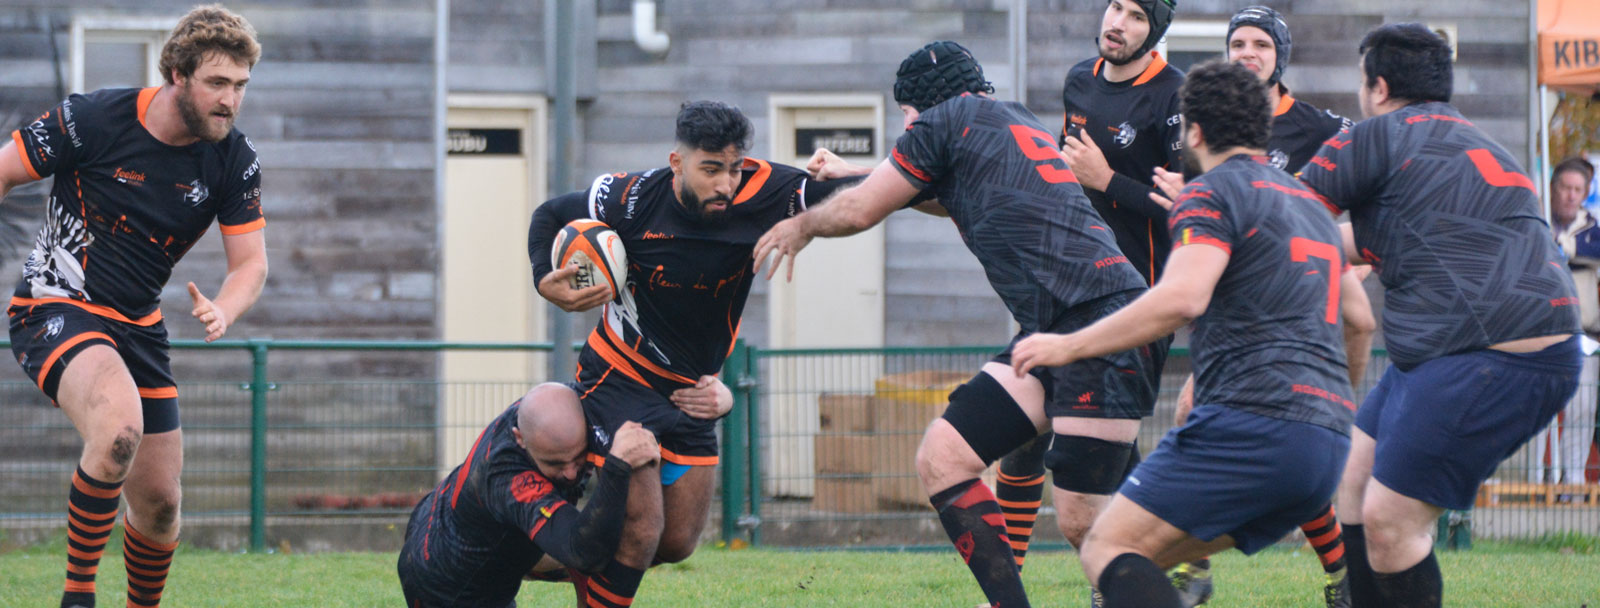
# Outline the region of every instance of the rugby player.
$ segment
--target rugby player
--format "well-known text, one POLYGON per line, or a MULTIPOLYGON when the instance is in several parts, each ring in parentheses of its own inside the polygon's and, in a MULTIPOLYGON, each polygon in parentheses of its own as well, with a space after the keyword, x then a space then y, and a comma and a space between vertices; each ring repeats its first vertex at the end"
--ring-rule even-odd
POLYGON ((411 514, 397 569, 408 608, 457 605, 512 607, 524 576, 547 555, 576 575, 582 598, 584 577, 602 574, 602 568, 611 561, 620 540, 632 470, 655 461, 660 453, 652 433, 633 421, 618 427, 610 456, 600 468, 594 494, 581 511, 575 505, 588 475, 588 429, 577 395, 570 387, 553 382, 534 387, 486 427, 463 462, 420 501, 411 514))
POLYGON ((1080 557, 1087 577, 1103 593, 1105 606, 1178 607, 1184 604, 1162 570, 1180 561, 1234 546, 1249 555, 1265 547, 1324 509, 1337 486, 1354 408, 1347 376, 1338 309, 1342 267, 1338 231, 1315 198, 1265 156, 1271 120, 1263 83, 1238 64, 1214 62, 1193 69, 1180 91, 1186 162, 1198 176, 1182 189, 1168 224, 1176 242, 1165 274, 1143 297, 1090 326, 1066 335, 1038 333, 1016 344, 1013 355, 1018 376, 1034 367, 1062 365, 1146 343, 1192 322, 1198 406, 1186 424, 1169 432, 1149 458, 1133 471, 1083 543, 1080 557))
POLYGON ((116 520, 120 499, 125 498, 124 544, 129 606, 157 606, 160 601, 178 540, 183 456, 177 389, 168 358, 168 336, 158 302, 174 266, 216 221, 229 268, 214 301, 189 282, 193 316, 203 325, 207 342, 219 338, 259 297, 267 272, 261 205, 261 169, 252 143, 234 127, 252 71, 262 52, 248 21, 218 5, 198 6, 180 19, 162 48, 159 65, 164 84, 144 89, 104 89, 71 97, 19 130, 0 149, 0 196, 19 184, 55 176, 45 220, 8 309, 12 350, 25 372, 73 423, 85 443, 69 494, 67 573, 61 606, 93 607, 97 568, 116 520))
POLYGON ((1332 212, 1350 211, 1352 222, 1343 226, 1343 249, 1351 262, 1373 265, 1387 291, 1383 324, 1391 364, 1360 408, 1338 499, 1338 516, 1345 531, 1353 604, 1358 605, 1440 606, 1444 589, 1430 534, 1444 509, 1470 509, 1480 483, 1504 460, 1550 421, 1575 391, 1580 368, 1578 308, 1573 283, 1540 210, 1534 185, 1508 152, 1461 115, 1449 102, 1454 84, 1449 44, 1420 23, 1385 24, 1368 32, 1359 45, 1362 80, 1357 93, 1365 119, 1327 142, 1300 174, 1305 184, 1325 198, 1332 212))
POLYGON ((676 143, 664 168, 600 175, 587 190, 560 196, 538 207, 530 225, 529 254, 539 294, 570 312, 605 307, 579 358, 575 384, 590 426, 592 450, 602 457, 624 421, 637 421, 661 440, 661 464, 634 468, 626 527, 609 575, 589 580, 592 605, 625 607, 633 598, 644 570, 655 562, 680 562, 692 554, 708 516, 718 455, 715 424, 732 406, 731 392, 715 377, 733 345, 754 274, 749 259, 757 239, 775 223, 802 211, 854 180, 813 181, 800 169, 747 157, 753 127, 738 108, 716 101, 685 103, 676 118, 676 143), (584 217, 604 222, 622 237, 628 259, 628 281, 615 300, 603 284, 576 291, 567 284, 577 267, 551 269, 550 251, 555 234, 568 222, 584 217))
MULTIPOLYGON (((1038 331, 1072 331, 1109 314, 1144 291, 1145 281, 1117 248, 1114 235, 1085 196, 1051 132, 1020 103, 996 101, 976 59, 961 45, 943 40, 922 47, 901 63, 892 92, 905 115, 905 129, 888 158, 874 168, 861 184, 843 191, 826 204, 775 225, 755 247, 757 265, 770 262, 769 278, 787 259, 791 276, 794 257, 814 237, 839 237, 866 230, 912 202, 932 198, 950 216, 1021 329, 1018 339, 1038 331)), ((948 409, 928 427, 917 454, 918 474, 947 533, 992 606, 1028 606, 999 502, 978 477, 990 463, 1050 430, 1054 436, 1044 460, 1052 471, 1059 525, 1068 541, 1077 544, 1128 469, 1140 418, 1151 414, 1156 392, 1155 357, 1149 346, 1139 345, 1065 367, 1040 368, 1022 378, 1013 372, 1009 347, 949 395, 948 409)))

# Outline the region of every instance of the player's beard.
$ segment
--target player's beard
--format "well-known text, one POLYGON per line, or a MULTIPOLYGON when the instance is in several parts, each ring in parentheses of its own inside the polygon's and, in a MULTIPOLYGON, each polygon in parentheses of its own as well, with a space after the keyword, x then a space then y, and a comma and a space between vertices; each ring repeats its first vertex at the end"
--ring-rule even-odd
POLYGON ((226 123, 219 129, 214 127, 209 119, 210 113, 203 113, 197 108, 189 89, 189 84, 177 87, 176 104, 182 121, 191 135, 202 140, 215 143, 223 140, 232 129, 236 115, 229 114, 226 123))
POLYGON ((728 223, 728 215, 732 202, 728 196, 718 195, 706 200, 701 200, 688 185, 686 180, 681 180, 678 195, 679 201, 700 223, 713 226, 719 226, 728 223), (707 203, 720 202, 725 205, 721 210, 713 211, 707 209, 707 203))
POLYGON ((1180 152, 1180 156, 1183 173, 1183 178, 1186 183, 1198 177, 1204 172, 1196 155, 1189 150, 1185 149, 1180 152))
POLYGON ((1126 35, 1120 33, 1116 35, 1122 39, 1123 47, 1115 51, 1109 51, 1103 46, 1106 34, 1102 34, 1096 41, 1097 50, 1102 58, 1113 65, 1120 66, 1133 62, 1141 56, 1139 49, 1142 45, 1133 45, 1128 43, 1126 35))

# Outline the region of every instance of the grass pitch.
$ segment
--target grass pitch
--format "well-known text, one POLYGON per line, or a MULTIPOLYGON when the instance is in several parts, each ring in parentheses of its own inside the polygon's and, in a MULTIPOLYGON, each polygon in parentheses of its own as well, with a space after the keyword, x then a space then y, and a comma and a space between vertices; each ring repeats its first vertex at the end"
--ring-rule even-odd
MULTIPOLYGON (((969 608, 981 603, 982 595, 954 551, 912 552, 789 551, 761 549, 734 551, 705 546, 686 563, 655 568, 645 577, 639 605, 670 607, 733 606, 929 606, 969 608)), ((384 553, 240 554, 180 548, 162 604, 177 607, 402 606, 394 555, 384 553)), ((1600 608, 1600 544, 1592 539, 1568 539, 1514 545, 1480 543, 1471 551, 1439 554, 1446 578, 1446 606, 1600 608)), ((1295 607, 1320 606, 1321 571, 1313 552, 1272 549, 1248 558, 1231 551, 1213 559, 1217 592, 1210 606, 1295 607)), ((63 579, 64 541, 0 555, 0 606, 45 606, 57 603, 63 579)), ((1089 591, 1073 552, 1031 552, 1023 577, 1034 606, 1085 606, 1089 591)), ((125 587, 119 534, 115 534, 99 570, 99 606, 122 606, 125 587)), ((564 608, 575 605, 570 584, 526 583, 518 599, 519 607, 564 608)))

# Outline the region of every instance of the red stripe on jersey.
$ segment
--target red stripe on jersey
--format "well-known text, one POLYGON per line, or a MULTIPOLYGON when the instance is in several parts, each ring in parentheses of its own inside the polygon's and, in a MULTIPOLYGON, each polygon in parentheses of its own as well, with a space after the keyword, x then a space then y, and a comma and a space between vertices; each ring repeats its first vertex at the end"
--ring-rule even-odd
POLYGON ((930 183, 935 181, 924 172, 911 165, 904 157, 897 148, 892 150, 892 157, 895 161, 899 165, 919 180, 930 183))
POLYGON ((452 491, 451 502, 452 510, 456 507, 458 498, 465 481, 469 474, 472 466, 477 449, 482 440, 489 430, 485 429, 475 441, 469 453, 468 458, 461 468, 454 487, 452 491))
POLYGON ((1505 170, 1488 149, 1479 148, 1466 151, 1467 155, 1488 184, 1498 187, 1522 187, 1536 192, 1534 185, 1528 177, 1520 173, 1505 170))

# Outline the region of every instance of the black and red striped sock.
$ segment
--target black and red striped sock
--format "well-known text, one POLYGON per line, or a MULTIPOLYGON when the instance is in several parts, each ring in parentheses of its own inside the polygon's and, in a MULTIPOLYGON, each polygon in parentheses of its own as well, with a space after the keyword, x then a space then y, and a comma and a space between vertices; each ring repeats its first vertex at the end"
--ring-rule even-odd
POLYGON ((91 608, 95 605, 95 578, 105 547, 115 523, 123 482, 106 482, 95 479, 79 467, 75 471, 69 495, 68 536, 68 563, 61 607, 80 606, 91 608))
POLYGON ((1342 530, 1336 518, 1331 503, 1317 519, 1302 525, 1301 529, 1308 541, 1316 551, 1326 573, 1334 573, 1346 567, 1345 552, 1342 530))
POLYGON ((124 558, 128 579, 127 608, 141 608, 159 606, 174 552, 179 543, 175 540, 169 543, 156 543, 137 530, 124 518, 124 558))
POLYGON ((589 608, 626 608, 632 604, 645 571, 624 565, 613 559, 601 573, 588 577, 587 591, 585 601, 589 608))
POLYGON ((1009 454, 1001 460, 995 492, 996 498, 1005 518, 1005 527, 1018 569, 1023 567, 1044 491, 1044 471, 1043 456, 1050 443, 1051 435, 1043 435, 1009 454))
POLYGON ((955 485, 932 496, 930 500, 939 515, 941 523, 961 556, 973 574, 991 605, 1007 608, 1024 608, 1029 605, 1020 577, 999 505, 990 490, 976 477, 955 485))

